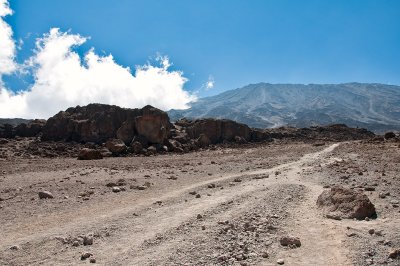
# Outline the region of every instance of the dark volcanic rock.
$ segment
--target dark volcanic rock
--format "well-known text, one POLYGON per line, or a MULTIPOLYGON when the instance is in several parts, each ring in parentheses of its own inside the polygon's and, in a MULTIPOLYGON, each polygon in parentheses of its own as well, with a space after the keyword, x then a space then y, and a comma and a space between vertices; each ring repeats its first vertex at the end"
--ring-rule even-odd
POLYGON ((393 132, 386 132, 384 136, 385 139, 391 139, 396 137, 395 133, 393 132))
POLYGON ((100 151, 92 149, 87 148, 83 148, 85 149, 80 150, 78 157, 79 160, 92 160, 103 159, 103 156, 100 151))
POLYGON ((212 144, 220 143, 224 141, 235 141, 235 137, 238 136, 242 138, 248 142, 251 138, 251 129, 246 125, 235 122, 230 120, 204 119, 200 119, 192 122, 188 122, 185 126, 186 126, 186 131, 191 139, 197 139, 203 135, 204 135, 209 139, 212 144))
POLYGON ((110 139, 106 142, 105 146, 106 144, 107 149, 111 151, 113 153, 111 154, 117 155, 125 153, 127 151, 127 147, 123 141, 119 139, 110 139))
POLYGON ((168 134, 170 127, 169 119, 166 113, 151 106, 147 106, 141 109, 130 109, 122 108, 117 106, 100 104, 91 104, 81 107, 70 108, 57 114, 49 119, 43 129, 42 140, 58 140, 101 143, 111 138, 115 138, 120 137, 126 143, 130 143, 130 138, 141 133, 151 141, 156 141, 163 140, 168 134), (138 133, 137 129, 141 130, 138 133), (153 126, 148 124, 154 124, 153 126))
POLYGON ((135 118, 135 124, 136 132, 140 135, 145 137, 150 143, 155 144, 161 144, 169 137, 170 133, 171 126, 168 115, 166 113, 159 110, 153 107, 149 106, 145 106, 142 110, 142 115, 135 118))
POLYGON ((376 211, 374 206, 366 195, 361 192, 339 186, 335 186, 328 190, 324 191, 318 198, 317 203, 318 207, 324 209, 325 214, 331 216, 343 218, 353 219, 354 218, 359 219, 372 218, 376 217, 376 211))
POLYGON ((13 138, 17 136, 22 137, 35 137, 40 134, 47 120, 43 120, 37 119, 35 120, 26 120, 26 122, 23 122, 16 125, 12 124, 0 124, 0 138, 13 138))

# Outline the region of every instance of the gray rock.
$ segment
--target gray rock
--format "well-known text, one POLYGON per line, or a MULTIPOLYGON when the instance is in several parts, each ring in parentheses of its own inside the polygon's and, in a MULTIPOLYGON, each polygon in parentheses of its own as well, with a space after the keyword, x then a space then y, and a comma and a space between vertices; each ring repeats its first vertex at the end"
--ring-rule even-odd
POLYGON ((115 186, 116 187, 112 187, 112 192, 116 193, 121 192, 121 189, 119 187, 115 186))
POLYGON ((280 244, 283 246, 295 247, 299 247, 301 246, 301 242, 299 238, 297 237, 289 236, 285 236, 280 239, 280 244))
POLYGON ((42 199, 47 199, 54 198, 53 194, 51 192, 45 191, 40 191, 38 194, 39 198, 42 199))

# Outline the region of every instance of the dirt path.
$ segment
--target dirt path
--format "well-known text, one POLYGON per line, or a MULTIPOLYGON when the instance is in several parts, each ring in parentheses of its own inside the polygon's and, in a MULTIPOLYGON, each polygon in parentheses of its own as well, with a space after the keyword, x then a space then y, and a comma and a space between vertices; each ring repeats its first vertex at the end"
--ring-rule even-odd
MULTIPOLYGON (((74 265, 81 262, 76 260, 83 249, 64 247, 60 248, 60 243, 54 239, 58 236, 77 235, 86 232, 97 232, 108 231, 107 236, 101 235, 93 246, 86 246, 84 250, 94 253, 100 265, 158 265, 152 262, 152 257, 169 258, 171 250, 182 244, 172 240, 180 237, 173 233, 174 229, 186 224, 194 224, 199 213, 214 213, 212 218, 205 218, 203 224, 211 225, 228 214, 220 210, 222 205, 235 201, 242 203, 231 208, 229 217, 242 213, 258 204, 267 192, 272 198, 277 193, 274 187, 300 186, 304 189, 305 195, 292 210, 291 215, 294 222, 286 231, 301 238, 302 248, 287 250, 280 250, 276 257, 285 259, 285 265, 351 265, 347 258, 347 251, 342 244, 345 233, 343 225, 323 218, 315 205, 316 200, 323 188, 315 183, 303 181, 302 172, 306 169, 310 169, 331 160, 328 156, 339 144, 334 144, 321 151, 303 156, 301 159, 271 168, 226 175, 205 181, 197 182, 189 186, 177 189, 156 197, 144 198, 131 205, 129 196, 122 197, 116 202, 93 206, 84 213, 76 213, 76 218, 67 223, 62 222, 65 217, 52 217, 49 228, 36 229, 34 233, 24 237, 17 228, 9 229, 0 246, 0 250, 6 250, 14 243, 22 243, 27 249, 40 250, 42 257, 38 257, 30 251, 23 254, 18 263, 9 265, 31 264, 74 265), (216 184, 225 188, 210 191, 207 186, 211 184, 216 184), (202 198, 196 198, 187 192, 194 191, 201 194, 202 198), (254 177, 270 175, 270 178, 254 179, 254 177), (240 179, 240 185, 232 184, 235 179, 240 179), (279 176, 275 178, 276 172, 280 172, 279 176), (114 204, 114 209, 109 208, 114 204), (149 241, 154 243, 149 246, 149 241)), ((256 264, 269 265, 276 265, 270 260, 256 264)), ((164 261, 160 264, 178 264, 177 261, 169 263, 164 261)), ((24 229, 29 230, 30 224, 24 229)))

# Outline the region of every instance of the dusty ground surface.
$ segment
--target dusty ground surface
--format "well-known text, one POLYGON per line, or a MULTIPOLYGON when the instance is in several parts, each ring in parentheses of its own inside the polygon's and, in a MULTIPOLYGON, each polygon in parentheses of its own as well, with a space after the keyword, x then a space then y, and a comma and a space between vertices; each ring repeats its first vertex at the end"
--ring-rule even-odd
POLYGON ((356 141, 344 143, 328 143, 321 145, 298 143, 274 143, 244 146, 240 148, 220 148, 179 155, 173 154, 147 157, 109 158, 97 161, 79 161, 73 158, 35 158, 7 157, 0 162, 0 265, 87 265, 94 257, 98 265, 275 265, 280 258, 288 265, 400 265, 400 260, 388 258, 390 251, 400 247, 400 215, 399 211, 400 189, 400 149, 398 143, 390 142, 373 143, 356 141), (334 220, 325 218, 316 206, 316 199, 325 188, 338 184, 364 190, 376 207, 379 218, 370 221, 334 220), (302 245, 297 248, 282 247, 278 239, 286 235, 298 237, 302 245), (39 200, 38 191, 50 191, 55 198, 39 200), (92 245, 83 245, 80 236, 93 235, 92 245), (86 252, 94 254, 89 258, 81 261, 81 255, 86 252), (112 186, 118 186, 122 191, 113 193, 112 186))

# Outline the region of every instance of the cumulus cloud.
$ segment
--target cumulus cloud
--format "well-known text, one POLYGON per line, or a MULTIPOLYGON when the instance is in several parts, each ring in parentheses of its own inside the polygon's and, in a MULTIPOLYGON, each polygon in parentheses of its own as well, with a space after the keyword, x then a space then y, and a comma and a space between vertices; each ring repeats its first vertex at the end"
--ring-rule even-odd
POLYGON ((4 21, 4 17, 12 14, 12 10, 11 10, 7 1, 5 0, 0 0, 0 79, 5 74, 9 74, 16 70, 16 64, 14 60, 15 56, 16 47, 13 38, 13 33, 11 27, 4 21))
MULTIPOLYGON (((197 100, 195 96, 184 90, 184 85, 187 81, 182 72, 169 70, 171 65, 168 57, 158 56, 155 65, 148 64, 136 67, 133 74, 130 68, 117 64, 111 55, 103 56, 98 55, 93 48, 82 57, 73 49, 88 41, 85 37, 67 32, 61 32, 58 28, 53 28, 36 42, 36 49, 32 57, 24 63, 24 68, 33 73, 34 83, 29 89, 19 93, 14 93, 4 88, 0 88, 0 117, 48 118, 58 112, 72 106, 98 103, 113 104, 129 108, 140 107, 149 104, 164 110, 188 108, 188 103, 197 100)), ((7 63, 10 64, 14 62, 13 53, 15 54, 15 45, 7 63)), ((10 73, 13 69, 8 69, 6 73, 10 73)), ((2 5, 8 9, 8 4, 2 5)))

